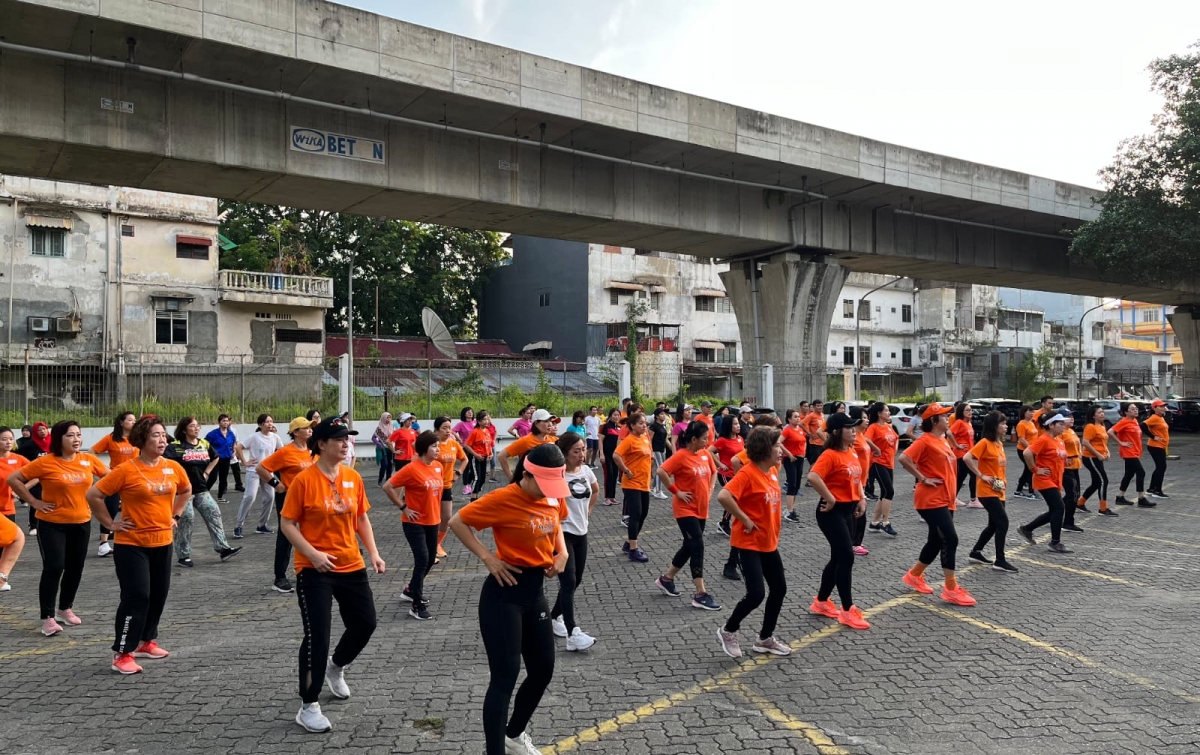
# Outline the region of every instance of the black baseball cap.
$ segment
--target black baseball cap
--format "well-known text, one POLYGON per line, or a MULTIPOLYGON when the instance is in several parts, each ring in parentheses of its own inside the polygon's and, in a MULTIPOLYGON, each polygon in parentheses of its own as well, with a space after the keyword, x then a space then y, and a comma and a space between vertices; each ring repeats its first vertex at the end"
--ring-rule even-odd
POLYGON ((313 428, 313 432, 308 441, 310 451, 316 451, 318 441, 344 438, 351 436, 358 436, 358 432, 350 429, 346 421, 338 417, 332 417, 323 420, 313 428))
POLYGON ((849 427, 857 427, 864 423, 863 417, 853 418, 844 413, 839 412, 828 417, 826 421, 826 427, 830 432, 849 427))

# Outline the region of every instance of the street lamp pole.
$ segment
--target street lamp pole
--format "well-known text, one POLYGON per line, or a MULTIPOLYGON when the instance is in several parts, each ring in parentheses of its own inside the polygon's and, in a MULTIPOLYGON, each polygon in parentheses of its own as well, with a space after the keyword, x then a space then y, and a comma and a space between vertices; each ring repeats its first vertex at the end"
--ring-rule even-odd
POLYGON ((1079 398, 1080 389, 1080 383, 1082 379, 1082 375, 1083 355, 1082 357, 1084 335, 1082 329, 1084 320, 1089 313, 1104 306, 1105 302, 1101 301, 1102 302, 1084 311, 1080 319, 1079 329, 1078 358, 1076 385, 1076 394, 1075 398, 1079 398))
POLYGON ((855 372, 854 389, 855 395, 846 400, 857 400, 861 390, 861 357, 860 336, 862 319, 861 314, 862 302, 868 300, 870 295, 888 286, 903 280, 906 276, 899 276, 869 291, 859 299, 855 314, 855 353, 854 357, 855 372))

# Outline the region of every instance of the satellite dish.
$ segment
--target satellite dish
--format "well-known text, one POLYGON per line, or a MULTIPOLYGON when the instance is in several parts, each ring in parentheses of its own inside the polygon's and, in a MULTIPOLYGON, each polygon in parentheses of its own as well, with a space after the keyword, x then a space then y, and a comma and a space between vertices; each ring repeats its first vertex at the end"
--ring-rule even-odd
POLYGON ((455 343, 448 329, 440 318, 432 309, 425 307, 422 311, 422 322, 425 333, 437 350, 449 359, 458 359, 455 343))

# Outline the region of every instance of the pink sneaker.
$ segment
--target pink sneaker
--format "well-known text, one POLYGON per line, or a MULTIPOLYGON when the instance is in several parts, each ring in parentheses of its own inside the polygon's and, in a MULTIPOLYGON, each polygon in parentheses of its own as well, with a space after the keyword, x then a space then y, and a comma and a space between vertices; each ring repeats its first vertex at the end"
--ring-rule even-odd
POLYGON ((968 508, 979 509, 985 507, 978 499, 972 499, 967 505, 968 508))
POLYGON ((869 554, 869 550, 865 547, 860 545, 852 547, 854 554, 860 556, 864 556, 869 554))
POLYGON ((154 640, 141 642, 136 648, 133 653, 134 658, 157 659, 166 658, 170 652, 160 647, 154 640))
POLYGON ((69 609, 62 609, 56 612, 56 618, 60 621, 72 626, 77 626, 82 624, 82 620, 74 613, 72 609, 68 608, 69 609))
POLYGON ((111 669, 125 675, 130 675, 140 673, 143 669, 134 659, 133 654, 129 653, 115 655, 111 667, 111 669))
POLYGON ((47 618, 42 621, 41 631, 43 635, 48 637, 56 635, 63 632, 63 627, 53 618, 47 618))
POLYGON ((462 494, 465 496, 469 496, 472 491, 472 485, 464 485, 463 487, 462 494))

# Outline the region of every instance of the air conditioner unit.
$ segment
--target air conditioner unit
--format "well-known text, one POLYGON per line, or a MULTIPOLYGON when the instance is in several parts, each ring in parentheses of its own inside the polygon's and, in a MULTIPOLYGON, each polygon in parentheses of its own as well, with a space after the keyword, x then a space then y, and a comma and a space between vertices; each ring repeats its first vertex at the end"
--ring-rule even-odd
POLYGON ((27 327, 30 332, 49 332, 51 322, 51 318, 47 317, 36 317, 32 316, 27 318, 27 327))
POLYGON ((60 333, 77 333, 81 332, 81 320, 77 318, 67 317, 63 318, 56 318, 56 331, 60 333))

